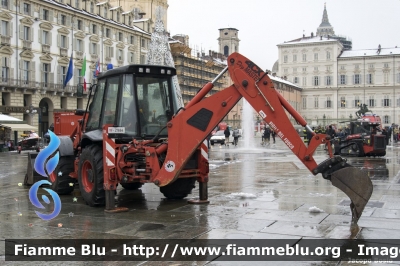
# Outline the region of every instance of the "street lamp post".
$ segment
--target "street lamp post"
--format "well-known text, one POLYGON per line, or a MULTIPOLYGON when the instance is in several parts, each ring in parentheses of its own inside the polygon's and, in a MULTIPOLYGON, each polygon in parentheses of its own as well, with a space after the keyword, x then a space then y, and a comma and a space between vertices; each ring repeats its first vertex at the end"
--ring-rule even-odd
POLYGON ((25 111, 30 117, 30 119, 29 124, 32 125, 33 123, 33 118, 35 114, 36 116, 37 112, 37 111, 31 103, 30 105, 26 111, 25 111))

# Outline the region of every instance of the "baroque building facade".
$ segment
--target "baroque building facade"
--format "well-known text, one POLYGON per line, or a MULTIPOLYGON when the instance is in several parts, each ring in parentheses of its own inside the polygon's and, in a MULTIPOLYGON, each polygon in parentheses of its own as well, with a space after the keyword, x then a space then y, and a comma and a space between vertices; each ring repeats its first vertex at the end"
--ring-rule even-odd
POLYGON ((100 71, 104 71, 108 65, 119 66, 134 63, 145 63, 151 34, 151 27, 144 22, 137 23, 134 10, 123 10, 121 6, 112 6, 109 1, 52 0, 34 1, 25 0, 15 1, 1 1, 0 10, 0 58, 1 62, 0 97, 0 112, 23 120, 36 128, 40 135, 44 134, 52 123, 54 110, 73 110, 77 108, 85 108, 87 101, 87 91, 84 98, 76 98, 76 86, 84 81, 81 72, 86 58, 86 69, 85 78, 87 83, 93 83, 96 62, 100 65, 100 71), (73 78, 64 86, 70 60, 73 62, 73 78), (36 110, 37 115, 29 115, 29 108, 36 110), (139 28, 136 24, 143 25, 139 28))
POLYGON ((378 45, 374 49, 356 50, 351 50, 351 43, 348 38, 333 35, 333 29, 330 25, 325 7, 322 23, 317 30, 317 36, 313 35, 278 44, 278 50, 279 56, 277 69, 280 76, 284 76, 290 81, 303 88, 300 111, 309 124, 336 124, 341 121, 355 118, 355 113, 364 103, 371 110, 382 118, 383 126, 388 126, 392 123, 400 123, 400 47, 384 48, 378 45))

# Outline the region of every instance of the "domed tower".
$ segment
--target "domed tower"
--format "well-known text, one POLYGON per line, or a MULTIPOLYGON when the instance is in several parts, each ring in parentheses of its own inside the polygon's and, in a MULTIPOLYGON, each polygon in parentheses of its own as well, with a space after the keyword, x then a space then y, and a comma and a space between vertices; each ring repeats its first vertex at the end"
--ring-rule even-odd
POLYGON ((232 53, 235 52, 239 52, 239 44, 240 40, 238 37, 238 30, 234 28, 223 28, 218 30, 220 31, 220 32, 218 40, 219 48, 219 53, 224 54, 222 55, 228 56, 232 53))
POLYGON ((319 36, 327 37, 328 35, 331 36, 335 35, 333 28, 329 22, 328 16, 326 8, 326 4, 325 2, 324 8, 322 21, 320 25, 317 29, 317 31, 316 35, 319 36))

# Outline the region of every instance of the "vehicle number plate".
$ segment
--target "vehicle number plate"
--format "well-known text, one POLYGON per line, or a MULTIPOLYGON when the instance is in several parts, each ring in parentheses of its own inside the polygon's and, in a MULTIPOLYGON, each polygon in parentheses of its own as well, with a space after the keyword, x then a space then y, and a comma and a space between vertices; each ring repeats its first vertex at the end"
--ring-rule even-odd
POLYGON ((115 134, 124 134, 125 132, 125 127, 109 127, 108 129, 108 133, 115 134))

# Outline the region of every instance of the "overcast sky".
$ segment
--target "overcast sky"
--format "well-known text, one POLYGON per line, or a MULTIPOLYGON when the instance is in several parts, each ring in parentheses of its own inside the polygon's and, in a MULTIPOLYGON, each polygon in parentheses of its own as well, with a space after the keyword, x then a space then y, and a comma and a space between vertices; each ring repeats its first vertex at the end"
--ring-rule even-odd
POLYGON ((263 69, 271 69, 278 56, 277 44, 292 40, 301 37, 304 32, 307 36, 316 31, 321 22, 325 3, 327 8, 329 21, 333 27, 336 35, 342 35, 350 37, 353 43, 353 50, 377 48, 380 43, 383 48, 400 46, 400 0, 269 0, 168 0, 168 29, 172 35, 179 34, 189 35, 190 47, 203 48, 207 54, 209 50, 219 51, 218 45, 219 29, 231 27, 239 30, 238 36, 241 41, 239 45, 239 52, 253 61, 263 69))

